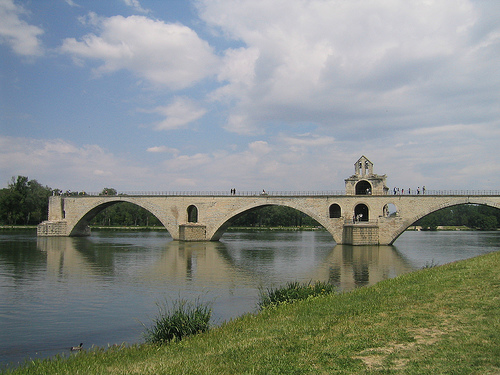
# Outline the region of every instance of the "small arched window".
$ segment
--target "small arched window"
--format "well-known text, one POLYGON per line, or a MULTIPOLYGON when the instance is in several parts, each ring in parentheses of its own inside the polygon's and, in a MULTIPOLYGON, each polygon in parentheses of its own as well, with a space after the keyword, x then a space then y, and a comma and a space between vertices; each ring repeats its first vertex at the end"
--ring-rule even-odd
POLYGON ((190 205, 187 210, 188 220, 188 222, 193 223, 197 223, 198 221, 198 210, 196 206, 192 205, 190 205))
POLYGON ((386 217, 393 217, 397 215, 397 208, 394 204, 390 203, 388 204, 386 204, 383 209, 383 216, 386 217))
POLYGON ((329 208, 329 217, 332 218, 340 218, 341 216, 341 207, 337 204, 332 204, 329 208))

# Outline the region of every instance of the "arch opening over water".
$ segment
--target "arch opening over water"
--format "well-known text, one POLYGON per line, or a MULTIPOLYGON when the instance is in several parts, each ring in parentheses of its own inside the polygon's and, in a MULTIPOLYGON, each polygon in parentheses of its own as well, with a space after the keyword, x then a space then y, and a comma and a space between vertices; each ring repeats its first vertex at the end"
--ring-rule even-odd
POLYGON ((309 227, 313 229, 318 229, 324 226, 312 216, 294 207, 276 204, 263 204, 248 208, 234 215, 228 219, 218 228, 211 240, 218 240, 226 232, 229 227, 253 227, 257 228, 262 227, 305 227, 309 227))
POLYGON ((442 227, 450 226, 460 230, 459 227, 463 226, 465 230, 491 230, 497 230, 500 223, 500 207, 495 206, 494 204, 469 202, 467 203, 452 204, 442 208, 438 207, 425 214, 417 216, 405 222, 404 226, 400 228, 400 230, 396 232, 394 237, 390 244, 393 244, 401 234, 409 228, 414 227, 420 230, 424 230, 435 231, 442 227), (448 216, 444 220, 440 216, 448 216), (451 219, 450 216, 456 216, 451 219), (494 215, 497 219, 492 218, 494 215), (482 213, 479 215, 476 213, 482 213))
POLYGON ((168 230, 159 218, 153 212, 142 206, 133 202, 124 201, 123 199, 119 199, 96 205, 80 218, 72 230, 70 235, 76 235, 84 232, 86 227, 93 226, 124 226, 135 227, 139 226, 150 227, 162 227, 168 230), (107 210, 116 210, 108 215, 105 215, 107 210))

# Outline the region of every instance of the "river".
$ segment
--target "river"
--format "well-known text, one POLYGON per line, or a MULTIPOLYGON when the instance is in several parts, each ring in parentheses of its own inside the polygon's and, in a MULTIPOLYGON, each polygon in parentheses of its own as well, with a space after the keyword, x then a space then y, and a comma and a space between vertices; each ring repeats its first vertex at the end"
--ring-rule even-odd
POLYGON ((84 347, 143 342, 144 324, 148 326, 158 311, 158 303, 183 299, 213 303, 213 325, 255 311, 260 289, 279 286, 291 281, 330 281, 342 291, 347 291, 431 265, 439 265, 475 256, 500 249, 500 232, 470 232, 466 231, 438 232, 406 232, 391 246, 358 246, 336 245, 329 233, 321 231, 294 231, 228 232, 217 242, 174 242, 166 231, 93 231, 92 236, 84 238, 37 238, 35 231, 0 231, 0 369, 28 358, 40 358, 69 353, 69 347, 84 343, 84 347))

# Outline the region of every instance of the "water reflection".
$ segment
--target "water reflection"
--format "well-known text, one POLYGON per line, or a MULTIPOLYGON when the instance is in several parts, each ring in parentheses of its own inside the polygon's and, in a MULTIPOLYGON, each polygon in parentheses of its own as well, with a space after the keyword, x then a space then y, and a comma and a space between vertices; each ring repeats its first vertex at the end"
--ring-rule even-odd
POLYGON ((163 245, 163 251, 152 254, 144 254, 147 250, 126 244, 99 246, 84 238, 38 237, 37 248, 46 255, 47 273, 58 279, 77 278, 95 281, 125 274, 132 279, 142 277, 142 282, 152 285, 163 285, 174 282, 177 288, 182 285, 194 284, 209 288, 227 288, 239 284, 269 285, 282 284, 288 281, 327 281, 335 285, 341 290, 349 290, 362 286, 371 285, 380 281, 413 270, 411 264, 392 246, 359 246, 323 244, 321 248, 315 247, 311 252, 311 246, 289 246, 294 240, 289 240, 286 244, 282 241, 275 241, 265 245, 253 243, 247 244, 243 241, 209 242, 187 242, 169 241, 163 245))
POLYGON ((341 290, 351 290, 357 287, 371 285, 383 280, 405 273, 410 272, 413 268, 397 250, 392 246, 364 246, 336 245, 331 254, 320 271, 322 277, 338 287, 341 290))
POLYGON ((152 285, 163 285, 176 279, 176 284, 185 284, 200 283, 207 286, 219 286, 223 284, 234 284, 237 272, 233 269, 227 257, 228 252, 224 243, 216 242, 194 242, 188 243, 168 240, 162 245, 160 250, 135 247, 130 244, 107 244, 107 246, 99 246, 84 238, 76 238, 38 237, 36 247, 46 255, 47 273, 62 280, 68 276, 95 281, 99 278, 122 277, 126 275, 132 279, 136 278, 140 275, 142 282, 152 285))

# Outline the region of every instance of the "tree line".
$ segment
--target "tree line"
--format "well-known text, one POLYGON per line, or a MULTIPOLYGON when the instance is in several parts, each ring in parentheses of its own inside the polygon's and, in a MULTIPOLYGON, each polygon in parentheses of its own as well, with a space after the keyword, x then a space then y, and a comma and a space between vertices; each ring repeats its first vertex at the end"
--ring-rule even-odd
MULTIPOLYGON (((58 189, 52 189, 24 176, 13 177, 6 188, 0 189, 0 225, 36 225, 47 219, 48 211, 48 197, 54 194, 77 195, 84 195, 84 192, 69 192, 63 193, 58 189)), ((436 230, 438 226, 464 226, 475 229, 484 230, 493 230, 497 228, 500 222, 500 210, 491 207, 478 205, 458 205, 437 211, 419 220, 414 224, 428 230, 436 230)), ((281 226, 286 227, 319 226, 319 223, 307 215, 292 208, 280 206, 266 206, 245 212, 232 220, 232 226, 243 227, 272 227, 281 226)), ((111 206, 102 211, 92 219, 91 225, 98 226, 144 226, 148 227, 161 226, 160 221, 148 211, 134 204, 123 202, 111 206)), ((117 195, 116 189, 106 187, 101 191, 101 195, 117 195)))

